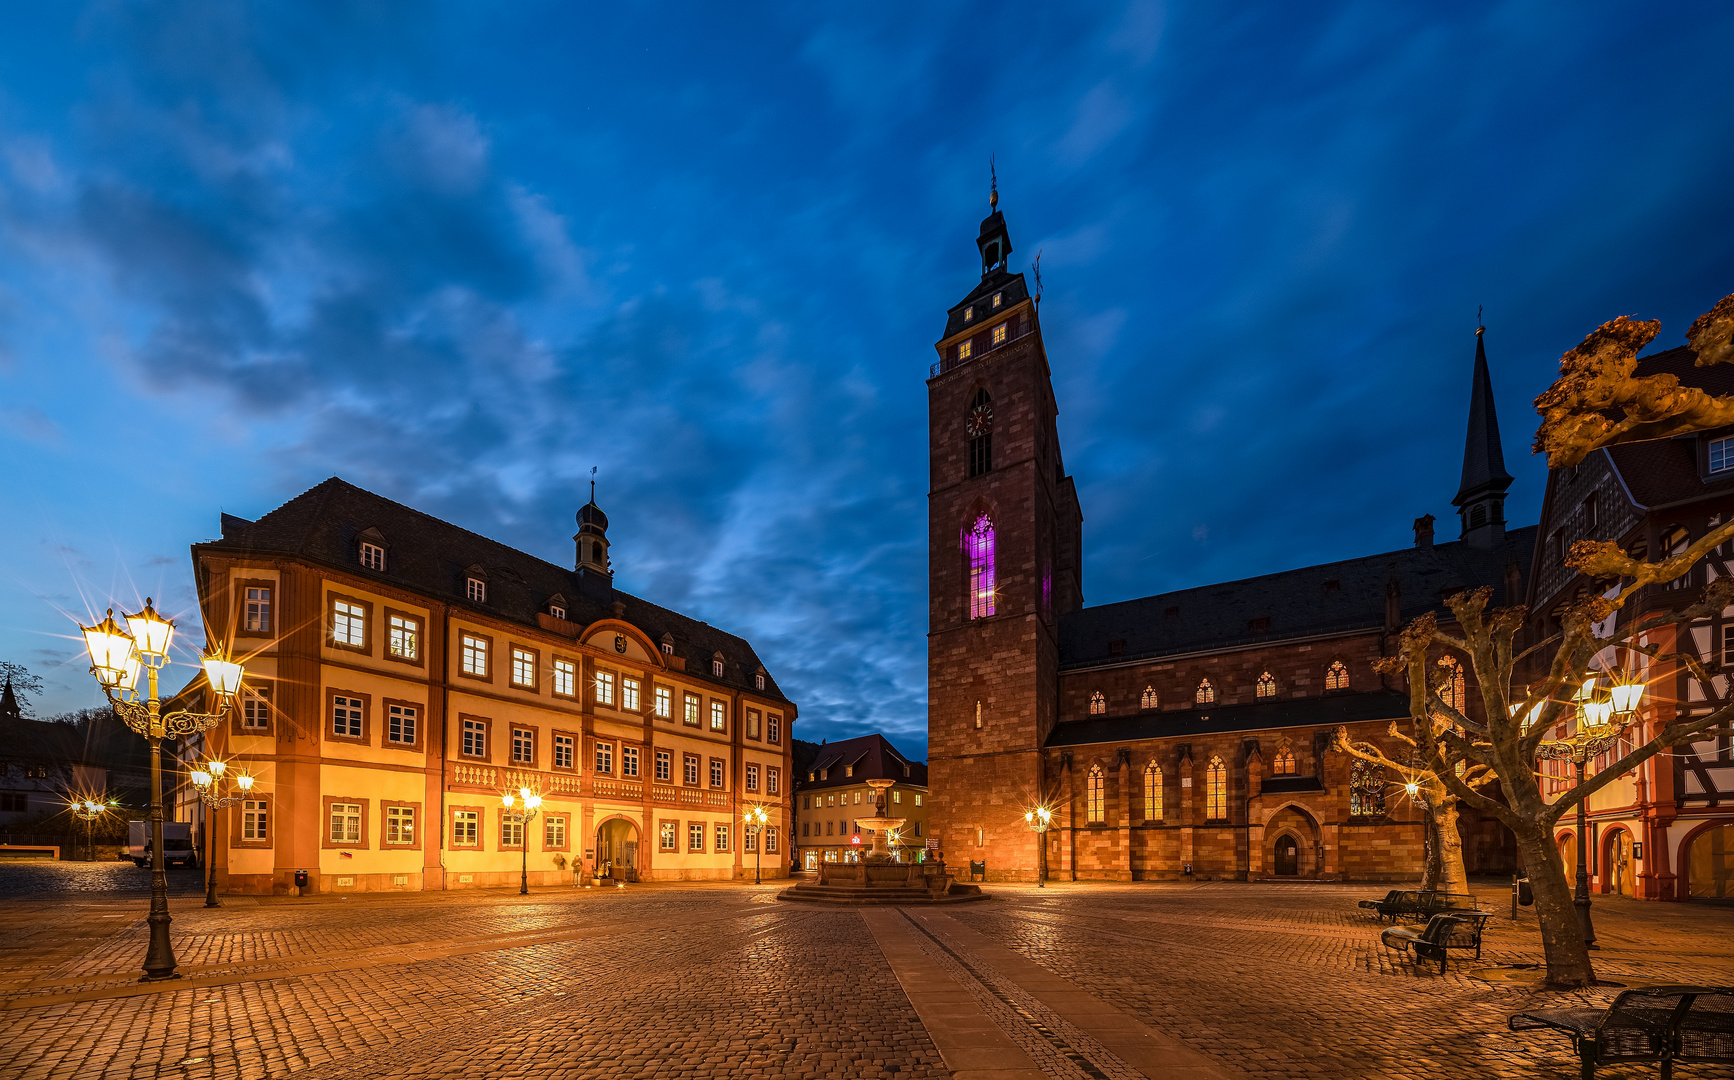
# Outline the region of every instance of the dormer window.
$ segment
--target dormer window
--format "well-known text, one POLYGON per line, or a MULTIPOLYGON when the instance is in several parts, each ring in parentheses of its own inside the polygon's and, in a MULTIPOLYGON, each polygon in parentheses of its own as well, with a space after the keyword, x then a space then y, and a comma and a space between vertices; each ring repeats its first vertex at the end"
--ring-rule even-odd
POLYGON ((466 594, 469 600, 479 603, 486 602, 486 585, 485 580, 472 576, 467 578, 466 594))
POLYGON ((1710 441, 1709 446, 1709 473, 1716 473, 1734 470, 1734 436, 1710 441))
POLYGON ((815 779, 815 773, 809 771, 809 782, 813 782, 815 779))
POLYGON ((764 673, 757 673, 755 676, 755 689, 763 691, 766 685, 766 679, 764 673))
POLYGON ((360 546, 360 562, 364 568, 375 571, 383 571, 385 564, 385 548, 376 544, 364 542, 360 546))
POLYGON ((821 781, 828 779, 828 768, 820 770, 819 776, 821 781))
POLYGON ((672 656, 674 653, 674 640, 671 634, 665 632, 660 641, 661 650, 664 655, 672 656))
POLYGON ((854 773, 853 766, 849 764, 846 768, 846 777, 853 777, 854 773))
POLYGON ((974 313, 973 305, 965 308, 964 317, 966 323, 972 321, 974 313))
POLYGON ((720 678, 724 675, 724 660, 721 653, 713 655, 711 668, 713 677, 720 678))
POLYGON ((911 774, 911 770, 909 765, 906 762, 903 766, 903 774, 907 779, 911 774))
POLYGON ((550 604, 549 609, 549 614, 556 619, 565 620, 567 616, 566 608, 557 604, 550 604))
POLYGON ((1002 303, 1002 293, 996 291, 991 298, 991 307, 994 309, 998 309, 1002 303))

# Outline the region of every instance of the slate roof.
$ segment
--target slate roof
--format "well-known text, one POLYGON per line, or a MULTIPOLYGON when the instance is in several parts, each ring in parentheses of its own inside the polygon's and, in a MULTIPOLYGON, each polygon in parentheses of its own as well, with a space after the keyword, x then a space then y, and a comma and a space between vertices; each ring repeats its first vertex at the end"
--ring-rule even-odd
POLYGON ((1060 665, 1065 670, 1384 627, 1387 583, 1397 582, 1402 623, 1430 610, 1450 617, 1442 599, 1453 590, 1487 584, 1494 588, 1494 604, 1522 603, 1523 592, 1506 598, 1503 587, 1507 566, 1514 561, 1522 575, 1529 571, 1537 527, 1529 526, 1507 532, 1503 544, 1491 549, 1473 548, 1459 541, 1401 550, 1088 608, 1063 616, 1059 623, 1060 665), (1112 641, 1124 641, 1122 652, 1109 653, 1112 641), (1264 631, 1253 630, 1254 620, 1269 620, 1264 631))
POLYGON ((1214 705, 1176 710, 1154 710, 1116 716, 1099 716, 1084 720, 1058 724, 1048 738, 1046 746, 1059 747, 1163 738, 1180 738, 1212 734, 1307 726, 1325 726, 1404 718, 1410 714, 1406 693, 1383 689, 1363 692, 1349 691, 1327 693, 1321 696, 1276 699, 1236 705, 1214 705))
POLYGON ((293 556, 392 584, 445 602, 458 611, 468 610, 533 627, 555 593, 564 597, 569 620, 580 625, 615 616, 614 604, 625 605, 621 618, 659 643, 665 633, 672 636, 675 655, 686 659, 686 675, 788 702, 767 671, 765 691, 755 690, 753 679, 762 664, 747 640, 609 586, 606 603, 584 593, 577 571, 554 564, 332 477, 252 522, 224 513, 222 539, 194 545, 194 552, 293 556), (387 545, 386 570, 378 573, 361 567, 357 557, 359 535, 376 528, 387 545), (486 573, 487 601, 479 604, 466 598, 467 569, 479 564, 486 573), (713 653, 724 657, 724 676, 711 677, 713 653))
MULTIPOLYGON (((1734 472, 1705 477, 1700 475, 1697 456, 1698 435, 1612 446, 1605 450, 1634 501, 1643 508, 1656 508, 1734 492, 1734 472)), ((1636 375, 1674 374, 1684 386, 1695 387, 1720 397, 1734 392, 1734 365, 1720 364, 1697 368, 1695 351, 1684 346, 1639 358, 1636 375)))
POLYGON ((809 769, 816 778, 809 782, 804 774, 797 778, 797 787, 803 791, 855 785, 869 779, 892 779, 903 785, 927 787, 927 766, 901 753, 881 735, 875 733, 823 745, 809 769), (817 779, 822 770, 829 770, 828 779, 817 779), (845 775, 849 765, 854 765, 854 776, 845 775), (909 776, 905 776, 903 770, 905 764, 909 765, 909 776))
POLYGON ((1002 269, 996 269, 983 276, 981 283, 948 312, 948 318, 942 340, 971 327, 979 327, 985 324, 991 314, 1004 311, 1027 299, 1029 295, 1023 273, 1012 273, 1002 269), (996 290, 1003 293, 1000 308, 989 311, 985 304, 996 290), (973 304, 981 308, 970 322, 964 321, 964 310, 973 304))

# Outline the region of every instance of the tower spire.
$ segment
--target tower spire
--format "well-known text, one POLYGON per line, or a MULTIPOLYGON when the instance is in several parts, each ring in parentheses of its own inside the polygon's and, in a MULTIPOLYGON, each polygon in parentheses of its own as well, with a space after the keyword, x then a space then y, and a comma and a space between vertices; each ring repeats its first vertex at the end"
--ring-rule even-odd
POLYGON ((1503 500, 1513 478, 1505 469, 1494 398, 1484 344, 1485 326, 1477 326, 1476 349, 1464 456, 1459 490, 1453 501, 1462 518, 1462 539, 1477 547, 1491 547, 1504 538, 1503 500))
POLYGON ((990 213, 997 210, 998 195, 997 192, 997 175, 995 169, 995 156, 990 153, 990 213))

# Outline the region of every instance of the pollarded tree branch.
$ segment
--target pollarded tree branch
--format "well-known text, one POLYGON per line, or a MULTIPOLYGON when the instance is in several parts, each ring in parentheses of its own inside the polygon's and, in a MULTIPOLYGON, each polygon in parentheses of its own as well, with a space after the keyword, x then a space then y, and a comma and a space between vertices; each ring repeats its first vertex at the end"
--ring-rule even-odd
POLYGON ((1549 826, 1558 821, 1563 814, 1619 776, 1631 771, 1665 749, 1689 740, 1692 736, 1729 722, 1734 716, 1734 705, 1726 705, 1709 714, 1689 721, 1677 721, 1667 726, 1653 738, 1566 793, 1548 807, 1543 819, 1549 826))

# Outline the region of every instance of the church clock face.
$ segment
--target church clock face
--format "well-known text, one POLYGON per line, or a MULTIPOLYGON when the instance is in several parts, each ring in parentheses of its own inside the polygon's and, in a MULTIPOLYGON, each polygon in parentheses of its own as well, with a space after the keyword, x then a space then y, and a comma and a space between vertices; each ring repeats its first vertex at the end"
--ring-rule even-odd
POLYGON ((985 403, 975 407, 969 414, 966 425, 967 432, 972 437, 978 437, 991 431, 993 418, 991 406, 985 403))

